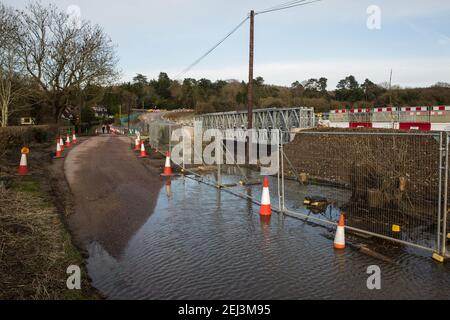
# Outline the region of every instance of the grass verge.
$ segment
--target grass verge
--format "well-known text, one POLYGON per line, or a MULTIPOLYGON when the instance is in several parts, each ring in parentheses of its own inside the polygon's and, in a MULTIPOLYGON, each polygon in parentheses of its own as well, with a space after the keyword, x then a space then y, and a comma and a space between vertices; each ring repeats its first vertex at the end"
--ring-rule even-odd
POLYGON ((39 181, 32 177, 14 178, 10 189, 0 188, 0 299, 16 300, 20 299, 39 300, 67 300, 96 299, 100 298, 91 288, 83 267, 83 259, 76 247, 72 244, 70 235, 66 230, 56 210, 47 194, 43 192, 39 181), (71 265, 79 265, 82 271, 82 290, 69 290, 66 285, 67 277, 66 270, 71 265))

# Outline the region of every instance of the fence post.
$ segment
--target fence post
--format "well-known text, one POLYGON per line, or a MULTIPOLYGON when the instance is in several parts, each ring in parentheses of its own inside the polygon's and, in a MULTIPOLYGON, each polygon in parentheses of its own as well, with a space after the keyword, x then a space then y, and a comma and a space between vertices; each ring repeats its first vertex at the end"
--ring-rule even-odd
POLYGON ((280 130, 277 130, 278 141, 277 142, 277 167, 278 171, 277 176, 278 197, 278 204, 280 213, 282 211, 281 204, 281 186, 280 161, 280 152, 281 152, 280 148, 280 144, 281 134, 280 130))
MULTIPOLYGON (((184 175, 186 168, 185 164, 186 160, 186 143, 184 139, 184 138, 186 135, 184 129, 183 130, 183 135, 182 140, 183 148, 182 153, 183 151, 182 167, 182 171, 184 175)), ((189 149, 191 149, 191 146, 189 146, 189 149)), ((189 143, 191 143, 190 141, 189 143)))
POLYGON ((222 186, 221 175, 221 164, 219 159, 216 160, 218 160, 217 163, 217 188, 219 188, 219 190, 222 186))
POLYGON ((445 154, 445 164, 444 187, 444 199, 443 212, 442 229, 441 254, 444 258, 446 254, 446 246, 447 226, 447 214, 448 208, 447 210, 448 202, 447 198, 448 196, 448 181, 449 165, 448 160, 449 162, 449 135, 447 132, 445 135, 445 150, 444 148, 445 154))
POLYGON ((440 245, 441 237, 441 224, 442 202, 443 198, 442 191, 442 184, 443 156, 443 134, 441 131, 439 134, 439 184, 438 207, 437 228, 437 240, 436 238, 437 246, 437 252, 441 253, 441 243, 440 245))
POLYGON ((282 212, 285 212, 285 182, 284 163, 284 156, 283 140, 283 136, 280 142, 281 159, 281 163, 282 185, 282 212))

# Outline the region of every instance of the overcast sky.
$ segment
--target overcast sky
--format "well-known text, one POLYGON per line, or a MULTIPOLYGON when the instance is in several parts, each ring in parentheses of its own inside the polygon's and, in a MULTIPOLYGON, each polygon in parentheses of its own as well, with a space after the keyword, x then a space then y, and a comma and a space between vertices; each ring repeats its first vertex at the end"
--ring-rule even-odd
MULTIPOLYGON (((393 71, 393 83, 408 87, 431 85, 439 81, 450 82, 450 0, 444 0, 371 0, 325 0, 309 5, 255 16, 255 76, 262 76, 267 83, 285 85, 311 78, 328 77, 330 89, 341 79, 350 74, 354 74, 361 83, 366 77, 377 83, 388 81, 391 67, 393 71), (381 29, 369 29, 367 9, 371 4, 381 8, 381 29)), ((283 3, 288 0, 129 0, 125 1, 99 0, 53 0, 64 12, 71 6, 79 7, 82 18, 101 25, 117 46, 124 80, 129 80, 138 72, 154 78, 163 70, 173 78, 218 41, 246 17, 251 9, 258 11, 283 3)), ((246 79, 247 73, 249 27, 247 23, 184 77, 219 79, 246 79)), ((0 0, 17 8, 22 8, 29 2, 25 0, 0 0)))

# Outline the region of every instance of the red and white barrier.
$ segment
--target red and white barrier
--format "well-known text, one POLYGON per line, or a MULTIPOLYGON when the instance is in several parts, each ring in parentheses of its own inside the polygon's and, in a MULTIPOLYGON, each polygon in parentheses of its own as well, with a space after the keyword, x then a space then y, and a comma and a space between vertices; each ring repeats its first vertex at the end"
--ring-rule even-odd
POLYGON ((396 112, 397 110, 397 108, 389 107, 385 108, 375 108, 373 109, 374 113, 379 113, 392 112, 396 112))
POLYGON ((350 122, 330 122, 330 127, 339 128, 350 128, 350 122))
POLYGON ((372 128, 390 129, 394 129, 398 129, 398 126, 396 127, 394 122, 372 122, 372 128))
POLYGON ((431 131, 450 131, 450 123, 431 123, 431 131))
POLYGON ((347 110, 345 109, 339 109, 341 110, 335 109, 337 110, 331 110, 331 113, 336 114, 343 114, 347 113, 347 110))
POLYGON ((442 116, 450 116, 450 106, 441 105, 432 107, 423 106, 409 107, 403 107, 399 108, 393 107, 365 108, 343 109, 331 110, 330 113, 334 115, 341 115, 342 122, 339 117, 335 118, 330 118, 329 122, 329 126, 335 128, 377 128, 402 130, 437 131, 450 131, 450 120, 448 121, 442 116), (358 114, 361 113, 369 113, 378 114, 380 115, 366 122, 362 121, 351 121, 343 115, 358 114), (385 121, 391 118, 383 119, 382 113, 397 114, 398 111, 399 119, 392 117, 392 121, 385 121), (423 117, 416 120, 415 116, 421 116, 423 117), (412 118, 407 118, 409 116, 412 118))
POLYGON ((350 122, 349 127, 352 128, 372 128, 373 126, 374 125, 370 122, 350 122))
POLYGON ((368 108, 363 108, 365 109, 360 108, 358 109, 350 109, 350 113, 370 113, 372 110, 368 108))

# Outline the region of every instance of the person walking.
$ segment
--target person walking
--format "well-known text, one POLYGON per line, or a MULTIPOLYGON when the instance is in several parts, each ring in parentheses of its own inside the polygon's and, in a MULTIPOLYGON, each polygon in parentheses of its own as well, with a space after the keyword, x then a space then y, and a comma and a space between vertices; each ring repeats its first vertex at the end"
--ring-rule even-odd
POLYGON ((110 131, 111 129, 109 124, 107 124, 106 130, 107 128, 107 133, 110 134, 110 131))
POLYGON ((106 129, 104 124, 103 123, 102 129, 102 133, 105 134, 105 129, 106 129))

